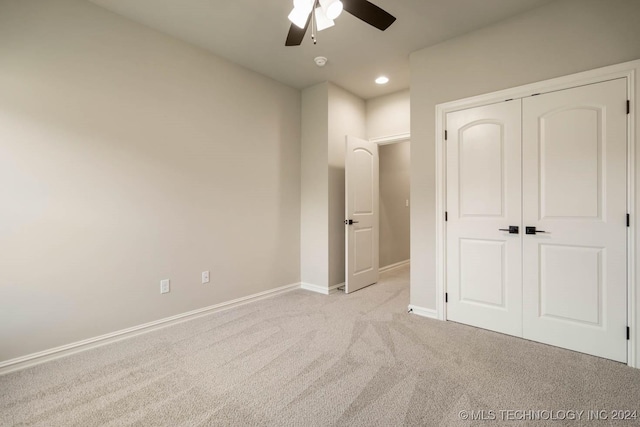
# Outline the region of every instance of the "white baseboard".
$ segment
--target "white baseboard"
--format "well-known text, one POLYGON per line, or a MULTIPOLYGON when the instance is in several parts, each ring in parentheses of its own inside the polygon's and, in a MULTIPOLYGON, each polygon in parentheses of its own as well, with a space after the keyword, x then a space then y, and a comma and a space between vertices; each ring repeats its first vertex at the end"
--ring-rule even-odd
POLYGON ((408 308, 409 312, 420 316, 438 320, 437 311, 432 309, 429 309, 413 305, 409 305, 408 308))
POLYGON ((229 301, 209 306, 129 328, 80 341, 0 362, 0 375, 9 373, 52 360, 60 358, 136 336, 200 317, 219 312, 300 288, 300 283, 294 283, 229 301))
POLYGON ((379 268, 379 273, 381 273, 398 268, 402 267, 406 265, 410 264, 410 258, 406 260, 402 261, 392 264, 379 268))
POLYGON ((303 289, 310 291, 327 295, 337 291, 337 287, 338 288, 345 285, 345 283, 343 283, 326 288, 328 287, 326 287, 313 284, 307 283, 302 282, 300 286, 303 289))

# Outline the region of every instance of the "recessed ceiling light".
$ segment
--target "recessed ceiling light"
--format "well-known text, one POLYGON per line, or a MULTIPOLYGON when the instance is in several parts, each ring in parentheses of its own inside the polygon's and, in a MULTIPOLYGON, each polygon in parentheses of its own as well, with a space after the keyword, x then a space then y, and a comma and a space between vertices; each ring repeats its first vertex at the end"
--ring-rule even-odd
POLYGON ((375 84, 376 83, 380 85, 385 84, 389 82, 389 78, 388 78, 385 76, 380 76, 375 80, 375 84))

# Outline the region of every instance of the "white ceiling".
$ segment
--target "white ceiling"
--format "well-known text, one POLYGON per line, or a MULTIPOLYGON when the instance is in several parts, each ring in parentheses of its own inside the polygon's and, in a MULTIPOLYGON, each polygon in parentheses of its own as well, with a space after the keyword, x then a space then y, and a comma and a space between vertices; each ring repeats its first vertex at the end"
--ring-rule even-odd
POLYGON ((308 33, 300 47, 285 47, 284 44, 290 23, 286 17, 292 7, 292 0, 89 0, 94 3, 142 24, 208 50, 252 70, 299 89, 324 81, 331 81, 365 99, 409 88, 409 53, 488 25, 547 3, 554 0, 373 0, 372 2, 395 16, 397 20, 383 33, 345 12, 337 19, 334 27, 318 33, 318 44, 314 46, 308 33), (329 60, 325 68, 318 68, 312 59, 323 55, 329 60), (382 74, 388 75, 390 82, 383 86, 376 85, 373 79, 382 74))

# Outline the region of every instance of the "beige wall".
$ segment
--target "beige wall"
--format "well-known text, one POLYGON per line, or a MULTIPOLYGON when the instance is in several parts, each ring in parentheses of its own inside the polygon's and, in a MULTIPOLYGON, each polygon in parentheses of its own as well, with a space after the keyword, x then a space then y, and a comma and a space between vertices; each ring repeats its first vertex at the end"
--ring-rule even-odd
POLYGON ((0 361, 110 332, 300 281, 300 92, 232 64, 203 51, 130 22, 85 1, 33 0, 0 2, 0 288, 0 361), (161 296, 158 281, 171 278, 171 293, 161 296), (201 285, 199 274, 211 269, 211 284, 201 285))
POLYGON ((329 244, 328 240, 329 228, 328 194, 329 194, 328 143, 329 98, 328 83, 322 83, 306 89, 302 92, 302 100, 301 185, 301 282, 324 287, 328 287, 329 279, 329 244))
POLYGON ((410 132, 410 90, 405 90, 387 95, 367 100, 366 105, 366 124, 367 138, 371 139, 405 134, 410 132))
POLYGON ((412 172, 411 193, 412 197, 411 218, 411 257, 414 262, 411 271, 411 304, 428 309, 435 309, 435 125, 435 108, 436 104, 640 58, 640 0, 560 0, 498 24, 411 54, 411 168, 412 172))
POLYGON ((410 142, 407 141, 379 146, 379 178, 380 188, 379 218, 380 229, 379 244, 380 268, 400 262, 408 260, 410 255, 410 209, 407 205, 410 191, 410 142))

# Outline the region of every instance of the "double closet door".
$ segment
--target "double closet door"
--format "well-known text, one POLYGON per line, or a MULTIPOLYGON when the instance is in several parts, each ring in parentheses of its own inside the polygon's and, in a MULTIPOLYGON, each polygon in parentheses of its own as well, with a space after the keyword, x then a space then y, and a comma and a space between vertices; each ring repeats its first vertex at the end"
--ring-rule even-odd
POLYGON ((528 339, 623 362, 627 361, 627 151, 626 78, 604 82, 450 113, 446 116, 447 194, 446 253, 447 319, 528 339))

